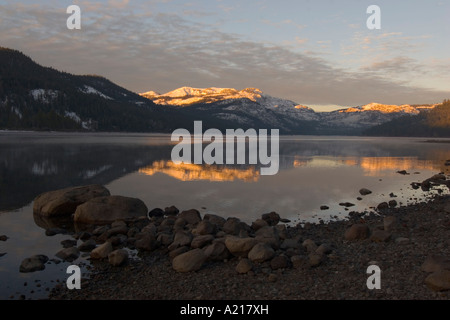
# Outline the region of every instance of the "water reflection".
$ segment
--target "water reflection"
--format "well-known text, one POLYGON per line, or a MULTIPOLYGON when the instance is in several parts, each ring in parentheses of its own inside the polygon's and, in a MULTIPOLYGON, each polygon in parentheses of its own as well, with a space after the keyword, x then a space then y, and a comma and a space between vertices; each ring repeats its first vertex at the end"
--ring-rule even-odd
MULTIPOLYGON (((65 187, 97 183, 105 185, 134 172, 139 172, 154 180, 157 173, 162 173, 183 182, 193 181, 228 182, 244 181, 250 183, 258 183, 261 179, 259 166, 232 165, 204 165, 184 164, 176 165, 169 160, 173 144, 170 140, 170 136, 128 135, 99 134, 93 135, 42 133, 9 133, 1 132, 0 137, 0 212, 20 208, 28 204, 40 193, 65 187)), ((450 152, 444 143, 424 143, 419 139, 394 139, 319 137, 281 137, 280 146, 280 171, 304 167, 309 168, 313 167, 332 168, 347 166, 361 167, 365 175, 374 177, 388 171, 394 176, 396 170, 423 170, 448 172, 450 167, 444 165, 446 160, 450 159, 450 152)))
POLYGON ((231 181, 240 180, 248 182, 257 182, 261 173, 254 166, 245 169, 236 168, 232 168, 225 166, 209 165, 187 164, 182 163, 177 165, 170 160, 168 161, 161 161, 155 161, 152 165, 139 169, 140 173, 151 176, 157 173, 162 173, 181 181, 195 181, 199 180, 214 181, 231 181))

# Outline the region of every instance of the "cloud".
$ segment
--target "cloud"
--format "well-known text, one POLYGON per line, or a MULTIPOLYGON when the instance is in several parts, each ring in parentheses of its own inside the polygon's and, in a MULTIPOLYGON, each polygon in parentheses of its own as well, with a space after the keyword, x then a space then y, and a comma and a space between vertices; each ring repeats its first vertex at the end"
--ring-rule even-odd
POLYGON ((399 56, 394 58, 380 61, 375 61, 368 65, 362 68, 364 70, 376 72, 385 72, 398 74, 399 73, 423 72, 423 66, 416 61, 416 60, 409 57, 403 56, 399 56))
POLYGON ((130 0, 108 0, 108 5, 114 8, 121 9, 125 8, 128 4, 129 4, 130 0))
MULTIPOLYGON (((268 94, 290 99, 302 104, 323 104, 360 105, 372 101, 387 103, 433 103, 449 97, 447 92, 414 87, 382 77, 376 70, 393 70, 395 61, 377 61, 373 64, 366 64, 367 70, 352 71, 337 67, 315 54, 300 53, 280 45, 245 40, 241 35, 223 32, 216 27, 189 20, 174 13, 160 13, 153 11, 151 6, 133 7, 133 11, 123 2, 116 2, 115 5, 92 11, 82 6, 82 30, 73 33, 65 27, 66 14, 64 8, 16 4, 0 5, 0 36, 3 45, 17 49, 32 57, 38 63, 76 74, 99 74, 135 92, 149 91, 166 92, 182 86, 205 87, 234 87, 238 89, 249 87, 258 87, 268 94)), ((402 61, 404 68, 415 61, 406 60, 402 61)), ((379 39, 388 39, 400 35, 390 34, 379 39)), ((291 21, 282 21, 280 25, 291 25, 291 21)))

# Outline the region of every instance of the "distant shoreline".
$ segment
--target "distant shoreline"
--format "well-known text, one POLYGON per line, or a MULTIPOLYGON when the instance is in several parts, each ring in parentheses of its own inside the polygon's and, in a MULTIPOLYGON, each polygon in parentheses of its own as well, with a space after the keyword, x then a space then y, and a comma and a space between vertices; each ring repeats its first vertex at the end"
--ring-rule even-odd
MULTIPOLYGON (((109 135, 107 136, 116 135, 126 135, 133 136, 131 135, 144 136, 171 136, 171 133, 165 132, 136 132, 114 131, 69 131, 71 130, 64 131, 42 130, 18 130, 0 129, 0 134, 6 133, 15 134, 22 134, 31 133, 55 135, 60 134, 69 134, 92 135, 109 135)), ((377 136, 355 135, 318 135, 314 134, 308 135, 302 135, 280 134, 279 137, 285 139, 291 137, 300 137, 337 138, 356 138, 379 139, 413 139, 419 142, 430 143, 450 143, 450 137, 445 137, 439 138, 429 139, 430 137, 422 136, 424 137, 408 136, 377 136), (426 139, 428 140, 421 140, 426 139)))

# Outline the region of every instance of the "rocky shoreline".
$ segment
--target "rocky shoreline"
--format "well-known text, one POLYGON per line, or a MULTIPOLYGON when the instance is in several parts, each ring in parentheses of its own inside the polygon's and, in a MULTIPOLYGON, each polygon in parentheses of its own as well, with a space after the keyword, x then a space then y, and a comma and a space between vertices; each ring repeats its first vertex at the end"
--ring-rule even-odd
MULTIPOLYGON (((81 290, 69 290, 64 282, 52 289, 48 299, 132 299, 171 300, 197 299, 204 300, 268 300, 401 299, 450 299, 450 196, 442 192, 430 201, 397 208, 397 203, 384 203, 379 205, 376 213, 350 212, 348 220, 334 221, 327 223, 290 225, 275 212, 264 214, 250 225, 235 218, 225 218, 209 214, 203 216, 195 209, 180 212, 173 206, 148 212, 144 204, 137 199, 109 195, 109 191, 101 186, 87 186, 54 191, 37 197, 34 204, 35 215, 45 223, 70 213, 75 223, 72 240, 65 241, 62 250, 55 255, 61 260, 73 261, 83 253, 90 256, 91 264, 89 278, 82 278, 81 290), (381 289, 368 289, 367 282, 370 275, 366 270, 371 264, 381 268, 381 289)), ((448 186, 446 175, 438 174, 419 185, 424 191, 448 186)), ((39 270, 39 263, 45 264, 49 258, 38 255, 30 258, 32 263, 21 267, 23 273, 39 270)), ((361 189, 361 195, 369 194, 370 190, 361 189)), ((54 227, 46 231, 59 232, 54 227)))

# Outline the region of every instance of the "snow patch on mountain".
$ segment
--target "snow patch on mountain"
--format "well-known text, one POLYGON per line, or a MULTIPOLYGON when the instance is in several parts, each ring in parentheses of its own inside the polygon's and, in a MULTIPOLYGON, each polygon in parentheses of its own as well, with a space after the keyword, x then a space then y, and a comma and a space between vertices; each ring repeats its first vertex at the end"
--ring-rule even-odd
POLYGON ((65 111, 64 117, 69 118, 73 120, 78 123, 82 122, 81 121, 80 117, 74 112, 65 111))
POLYGON ((23 116, 19 109, 15 107, 11 107, 11 109, 21 120, 23 116))
POLYGON ((94 88, 90 86, 84 85, 83 88, 79 88, 80 91, 87 94, 95 94, 101 96, 101 97, 109 100, 113 100, 114 99, 106 95, 94 88))
POLYGON ((59 92, 57 90, 45 89, 33 89, 29 92, 35 101, 40 101, 44 103, 49 103, 55 99, 57 98, 59 92))

